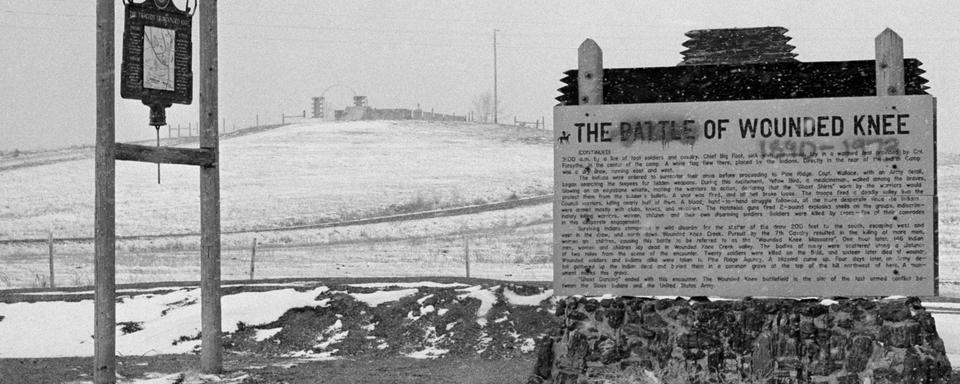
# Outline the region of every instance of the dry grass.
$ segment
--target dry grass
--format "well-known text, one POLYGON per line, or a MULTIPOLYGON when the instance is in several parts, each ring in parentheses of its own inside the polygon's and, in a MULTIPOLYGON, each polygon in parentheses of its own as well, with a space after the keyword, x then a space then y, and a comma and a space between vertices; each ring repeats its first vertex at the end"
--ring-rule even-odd
MULTIPOLYGON (((552 225, 549 221, 551 205, 543 205, 451 217, 335 228, 222 236, 221 266, 223 279, 248 279, 252 237, 258 239, 255 278, 365 276, 462 276, 466 273, 464 257, 468 243, 471 262, 471 276, 523 280, 549 280, 552 275, 552 225)), ((116 261, 118 283, 167 281, 196 281, 199 276, 198 238, 193 237, 118 242, 116 261)), ((38 287, 37 274, 45 274, 48 262, 46 244, 0 247, 0 288, 38 287)), ((55 248, 55 272, 58 286, 86 286, 92 284, 93 268, 92 244, 57 244, 55 248)))

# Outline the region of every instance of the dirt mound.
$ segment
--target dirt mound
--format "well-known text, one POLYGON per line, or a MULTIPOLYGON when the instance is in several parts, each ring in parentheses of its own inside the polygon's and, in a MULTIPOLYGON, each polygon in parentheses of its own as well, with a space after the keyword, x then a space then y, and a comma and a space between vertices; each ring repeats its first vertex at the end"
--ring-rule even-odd
POLYGON ((322 305, 291 309, 274 322, 258 325, 238 324, 238 331, 225 336, 225 348, 232 352, 320 359, 347 357, 385 357, 398 355, 419 358, 434 358, 447 355, 460 357, 505 358, 534 352, 535 341, 557 326, 557 320, 552 314, 556 307, 550 292, 542 287, 513 284, 467 286, 463 284, 430 284, 418 286, 414 283, 385 284, 378 286, 358 284, 332 285, 315 299, 322 305))

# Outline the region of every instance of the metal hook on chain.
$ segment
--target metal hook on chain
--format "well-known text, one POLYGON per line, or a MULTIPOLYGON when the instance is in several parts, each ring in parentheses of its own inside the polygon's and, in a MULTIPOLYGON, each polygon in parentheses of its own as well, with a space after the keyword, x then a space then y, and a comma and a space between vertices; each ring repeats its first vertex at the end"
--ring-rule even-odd
MULTIPOLYGON (((157 145, 158 149, 160 146, 160 137, 159 133, 160 125, 156 125, 155 127, 156 131, 157 145)), ((159 184, 161 183, 160 168, 160 164, 158 161, 157 166, 157 183, 159 184)))
MULTIPOLYGON (((154 126, 156 130, 157 147, 160 147, 160 139, 159 130, 161 125, 166 125, 166 118, 165 109, 169 104, 166 105, 158 103, 149 104, 150 110, 150 125, 154 126)), ((158 161, 157 166, 157 181, 160 185, 160 164, 158 161)))

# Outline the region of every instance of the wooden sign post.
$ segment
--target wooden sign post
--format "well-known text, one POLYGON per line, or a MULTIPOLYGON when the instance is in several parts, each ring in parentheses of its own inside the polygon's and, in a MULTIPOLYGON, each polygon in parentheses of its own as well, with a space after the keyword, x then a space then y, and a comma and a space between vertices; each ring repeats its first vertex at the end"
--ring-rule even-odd
POLYGON ((111 383, 116 382, 115 339, 116 328, 115 311, 116 294, 115 289, 115 152, 115 91, 114 0, 97 0, 97 51, 96 64, 97 120, 95 158, 96 191, 95 196, 95 270, 94 373, 94 384, 111 383))
MULTIPOLYGON (((200 173, 201 221, 201 318, 202 325, 201 356, 201 369, 206 373, 219 373, 222 369, 221 343, 220 262, 220 212, 219 167, 215 164, 208 167, 201 167, 200 173)), ((199 7, 200 51, 200 150, 210 151, 214 159, 218 160, 218 65, 217 0, 202 0, 199 7)))
MULTIPOLYGON (((201 368, 204 373, 219 373, 222 369, 220 338, 221 327, 220 280, 220 211, 218 154, 217 25, 217 0, 199 0, 200 30, 200 149, 143 146, 115 142, 115 81, 114 0, 97 0, 97 127, 95 164, 96 182, 95 205, 95 261, 94 384, 116 383, 115 239, 115 161, 120 160, 200 166, 201 226, 201 304, 202 337, 201 368)), ((190 58, 181 56, 159 60, 166 65, 175 64, 175 70, 154 73, 155 77, 145 80, 141 75, 135 83, 125 76, 123 96, 132 95, 151 104, 159 99, 188 104, 192 88, 192 75, 189 68, 190 58), (138 92, 126 93, 138 86, 146 89, 138 92)), ((185 41, 178 28, 172 40, 151 42, 161 48, 172 42, 181 47, 190 45, 189 40, 185 41)), ((162 25, 151 23, 170 21, 161 16, 154 20, 148 14, 139 30, 162 29, 162 25)), ((168 11, 172 3, 162 2, 168 11)), ((143 3, 128 3, 142 8, 143 3)), ((149 33, 168 33, 155 30, 149 33)))

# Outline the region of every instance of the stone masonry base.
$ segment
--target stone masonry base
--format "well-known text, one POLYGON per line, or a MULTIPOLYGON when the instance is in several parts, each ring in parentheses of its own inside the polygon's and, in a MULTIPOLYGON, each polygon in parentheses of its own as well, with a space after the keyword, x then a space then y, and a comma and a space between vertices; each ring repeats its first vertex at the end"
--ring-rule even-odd
POLYGON ((749 299, 730 301, 710 301, 704 298, 658 300, 647 298, 624 297, 604 299, 569 297, 559 301, 556 315, 562 327, 540 341, 538 348, 538 362, 528 383, 753 383, 776 384, 825 383, 853 384, 908 383, 945 383, 950 376, 950 365, 932 317, 917 298, 885 299, 881 300, 836 298, 831 300, 749 299))

